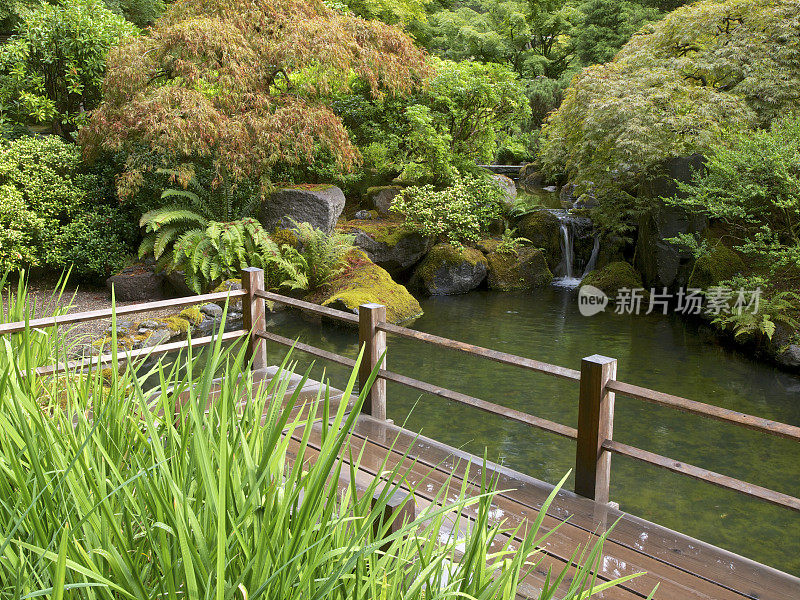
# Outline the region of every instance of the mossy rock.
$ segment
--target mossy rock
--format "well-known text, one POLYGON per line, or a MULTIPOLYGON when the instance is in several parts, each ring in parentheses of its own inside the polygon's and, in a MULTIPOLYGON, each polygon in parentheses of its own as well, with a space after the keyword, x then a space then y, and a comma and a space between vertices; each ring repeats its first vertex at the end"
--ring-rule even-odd
MULTIPOLYGON (((212 290, 213 293, 225 292, 239 290, 243 289, 241 281, 239 278, 231 278, 221 282, 221 283, 212 290)), ((239 298, 229 300, 229 310, 240 311, 242 307, 242 300, 239 298)), ((221 300, 215 303, 224 309, 227 300, 221 300)))
POLYGON ((280 246, 287 245, 296 249, 299 245, 298 239, 295 231, 291 229, 286 229, 276 228, 270 236, 273 242, 280 246))
POLYGON ((488 283, 490 289, 500 291, 512 291, 532 289, 549 285, 553 279, 553 275, 548 266, 544 253, 541 249, 530 247, 523 247, 513 252, 493 252, 488 255, 488 283))
POLYGON ((485 254, 488 254, 496 251, 501 244, 501 240, 492 238, 488 238, 479 241, 475 243, 475 247, 479 250, 485 254))
POLYGON ((429 253, 415 271, 412 280, 412 285, 428 295, 454 295, 466 293, 478 287, 485 280, 488 270, 488 263, 486 258, 480 250, 474 248, 453 246, 449 244, 440 244, 433 247, 429 253))
POLYGON ((199 305, 191 306, 184 309, 180 312, 178 316, 183 319, 184 319, 194 326, 199 325, 203 320, 203 314, 201 313, 199 305))
POLYGON ((353 250, 347 258, 348 266, 345 271, 322 289, 307 299, 326 306, 357 313, 360 305, 367 303, 376 303, 385 305, 387 309, 387 320, 393 323, 402 323, 421 316, 423 311, 419 303, 408 291, 405 287, 395 282, 387 271, 372 262, 363 251, 353 250))
POLYGON ((744 270, 745 266, 741 258, 736 252, 724 245, 721 241, 717 241, 710 252, 697 259, 687 285, 692 288, 707 289, 724 280, 729 279, 744 270))
POLYGON ((628 263, 623 261, 618 261, 611 263, 600 269, 588 273, 581 281, 581 285, 590 285, 599 289, 610 296, 616 296, 619 290, 623 288, 634 289, 638 289, 643 288, 642 276, 628 263))
POLYGON ((561 260, 561 223, 557 216, 547 210, 538 210, 524 216, 517 225, 517 234, 529 240, 534 247, 543 249, 550 269, 555 269, 561 260))
POLYGON ((379 217, 386 217, 391 215, 391 208, 394 198, 401 192, 403 188, 397 185, 390 185, 388 186, 375 186, 367 189, 365 194, 366 200, 366 208, 370 210, 374 209, 379 217))
POLYGON ((418 263, 432 247, 433 239, 421 234, 400 220, 396 219, 384 220, 354 220, 343 223, 336 228, 340 231, 355 234, 354 244, 365 252, 371 261, 393 274, 398 274, 408 271, 418 263))

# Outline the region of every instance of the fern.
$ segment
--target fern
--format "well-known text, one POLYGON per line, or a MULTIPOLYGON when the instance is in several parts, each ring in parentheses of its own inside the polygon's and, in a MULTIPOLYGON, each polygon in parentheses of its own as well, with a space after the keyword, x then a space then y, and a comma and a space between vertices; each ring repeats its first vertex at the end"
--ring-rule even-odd
POLYGON ((340 273, 344 269, 346 256, 353 248, 354 236, 335 232, 328 234, 312 226, 308 223, 298 223, 294 221, 298 241, 301 246, 301 255, 307 266, 308 284, 311 289, 318 288, 340 273))
POLYGON ((778 323, 785 325, 790 329, 800 329, 800 320, 795 316, 800 299, 800 294, 789 291, 784 291, 767 298, 761 297, 758 312, 744 311, 740 313, 722 314, 713 319, 713 323, 723 329, 732 331, 736 338, 747 337, 772 339, 778 323))

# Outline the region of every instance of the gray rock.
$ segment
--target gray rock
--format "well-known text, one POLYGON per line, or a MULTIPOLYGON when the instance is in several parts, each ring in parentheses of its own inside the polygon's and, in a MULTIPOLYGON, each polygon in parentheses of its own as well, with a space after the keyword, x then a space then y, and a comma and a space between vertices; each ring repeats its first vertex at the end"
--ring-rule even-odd
POLYGON ((157 321, 151 320, 142 321, 139 325, 142 328, 153 329, 157 329, 163 327, 163 324, 157 321))
POLYGON ((317 186, 291 187, 280 188, 271 194, 262 205, 259 219, 261 223, 269 232, 277 227, 286 229, 294 227, 293 220, 299 223, 305 222, 328 233, 332 231, 345 205, 345 197, 341 189, 332 185, 321 185, 317 186))
POLYGON ((784 351, 777 355, 777 362, 782 365, 787 367, 796 368, 800 368, 800 345, 792 344, 787 347, 784 351))
POLYGON ((434 296, 463 294, 475 289, 486 279, 488 268, 487 260, 479 250, 472 248, 456 248, 448 244, 436 245, 415 271, 410 284, 426 294, 434 296))
POLYGON ((356 219, 361 220, 372 220, 373 218, 373 213, 367 210, 359 210, 354 215, 356 219))
POLYGON ((195 295, 195 293, 186 282, 184 270, 174 270, 165 273, 164 290, 164 294, 169 297, 185 297, 195 295))
POLYGON ((355 230, 354 245, 363 250, 373 262, 393 275, 407 271, 419 262, 433 246, 433 238, 424 236, 399 223, 386 226, 398 229, 369 233, 359 229, 355 230))
POLYGON ((568 183, 563 186, 559 192, 559 200, 562 207, 567 208, 572 208, 574 205, 577 198, 575 195, 576 187, 573 183, 568 183))
POLYGON ((513 209, 517 194, 517 190, 515 182, 507 176, 500 174, 493 174, 493 178, 504 193, 504 197, 503 201, 507 209, 513 209))
POLYGON ((106 281, 106 286, 110 292, 113 288, 115 301, 140 301, 164 299, 163 286, 164 278, 163 274, 153 272, 151 269, 139 266, 124 269, 118 274, 110 276, 106 281))
POLYGON ((158 329, 160 330, 153 331, 151 335, 141 343, 141 348, 151 348, 165 343, 170 340, 172 336, 171 332, 166 329, 158 329))
POLYGON ((379 216, 386 217, 391 215, 391 206, 394 199, 397 195, 402 190, 402 186, 381 186, 383 187, 370 188, 367 190, 368 202, 368 206, 377 211, 379 216))
POLYGON ((213 303, 207 303, 200 307, 200 312, 210 317, 215 318, 221 318, 223 314, 223 308, 213 303))

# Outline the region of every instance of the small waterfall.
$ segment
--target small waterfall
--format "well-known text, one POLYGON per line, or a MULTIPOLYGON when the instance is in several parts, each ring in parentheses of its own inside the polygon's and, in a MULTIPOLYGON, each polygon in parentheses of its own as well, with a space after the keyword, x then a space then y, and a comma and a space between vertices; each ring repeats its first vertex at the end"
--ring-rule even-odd
POLYGON ((582 278, 584 277, 590 272, 595 269, 595 267, 599 253, 600 245, 600 236, 597 234, 595 234, 592 252, 584 270, 582 278))
POLYGON ((579 285, 583 275, 594 269, 599 252, 600 242, 599 236, 595 235, 591 253, 587 260, 588 244, 581 244, 582 251, 579 255, 576 251, 576 242, 588 239, 592 229, 592 223, 588 218, 576 216, 561 208, 549 211, 559 219, 560 231, 561 261, 555 270, 557 275, 552 284, 559 287, 574 288, 579 285), (576 272, 581 275, 576 278, 576 272))

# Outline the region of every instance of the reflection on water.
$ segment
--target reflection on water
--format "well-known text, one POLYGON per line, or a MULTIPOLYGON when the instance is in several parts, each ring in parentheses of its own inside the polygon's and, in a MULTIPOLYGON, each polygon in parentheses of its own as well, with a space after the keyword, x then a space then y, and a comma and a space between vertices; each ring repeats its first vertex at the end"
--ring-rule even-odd
MULTIPOLYGON (((432 298, 422 302, 426 314, 413 325, 416 329, 576 369, 582 357, 597 353, 617 358, 619 380, 800 426, 800 379, 705 342, 694 326, 674 317, 601 314, 590 318, 579 315, 574 291, 550 288, 530 294, 472 293, 464 296, 432 298)), ((795 513, 621 457, 612 458, 612 497, 624 510, 795 574, 800 574, 800 517, 795 513)), ((796 496, 800 495, 800 444, 618 396, 613 436, 620 441, 796 496)), ((489 458, 554 484, 574 464, 574 442, 389 383, 388 416, 411 429, 480 455, 486 450, 489 458)), ((418 342, 389 336, 388 364, 391 370, 572 426, 577 424, 577 384, 471 357, 418 342)), ((279 334, 353 357, 358 354, 357 333, 349 329, 320 325, 297 318, 272 325, 279 334)), ((332 384, 342 385, 347 369, 328 366, 332 384)), ((272 364, 283 356, 283 350, 271 345, 268 350, 272 364)), ((311 363, 311 357, 297 353, 300 369, 311 363)), ((316 366, 314 376, 322 376, 322 366, 316 366)))

